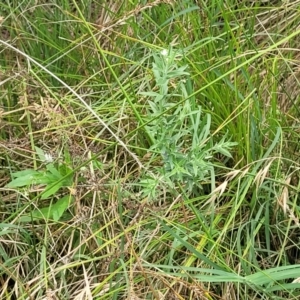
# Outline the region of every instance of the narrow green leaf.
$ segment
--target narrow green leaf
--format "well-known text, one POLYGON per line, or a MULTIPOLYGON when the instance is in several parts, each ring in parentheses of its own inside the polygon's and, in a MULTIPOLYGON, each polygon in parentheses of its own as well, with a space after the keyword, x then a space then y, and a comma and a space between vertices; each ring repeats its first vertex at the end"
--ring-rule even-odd
POLYGON ((300 275, 300 266, 299 264, 297 265, 293 265, 283 266, 272 268, 265 270, 246 276, 246 280, 256 285, 260 285, 261 286, 267 284, 273 283, 279 281, 279 280, 292 279, 298 278, 300 275))
POLYGON ((46 167, 48 171, 58 179, 61 179, 62 175, 60 173, 54 166, 51 162, 50 165, 49 163, 46 167))
POLYGON ((55 194, 63 185, 63 181, 61 181, 59 182, 53 186, 53 183, 49 184, 45 189, 45 192, 42 193, 41 199, 46 199, 55 194))
POLYGON ((146 96, 156 97, 161 95, 160 94, 155 92, 150 91, 148 92, 140 92, 139 94, 146 96))
POLYGON ((215 269, 225 271, 225 269, 221 266, 220 266, 213 262, 205 255, 196 250, 195 247, 189 243, 183 240, 180 236, 175 233, 175 231, 168 226, 163 222, 163 220, 158 219, 159 222, 166 231, 170 233, 169 234, 180 241, 183 245, 184 246, 199 259, 203 261, 215 269))
POLYGON ((46 159, 44 151, 40 148, 35 146, 35 149, 38 156, 40 160, 44 162, 45 160, 46 162, 46 159))

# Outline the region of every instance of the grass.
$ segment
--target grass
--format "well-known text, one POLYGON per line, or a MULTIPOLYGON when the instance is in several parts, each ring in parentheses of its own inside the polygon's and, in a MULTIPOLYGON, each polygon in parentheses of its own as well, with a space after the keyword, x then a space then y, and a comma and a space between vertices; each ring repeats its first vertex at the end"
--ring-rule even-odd
POLYGON ((1 168, 0 193, 1 216, 0 227, 0 299, 229 299, 299 299, 299 146, 299 35, 299 1, 263 3, 256 1, 155 1, 149 2, 133 0, 121 2, 77 1, 10 1, 0 3, 1 36, 0 65, 0 149, 1 168))

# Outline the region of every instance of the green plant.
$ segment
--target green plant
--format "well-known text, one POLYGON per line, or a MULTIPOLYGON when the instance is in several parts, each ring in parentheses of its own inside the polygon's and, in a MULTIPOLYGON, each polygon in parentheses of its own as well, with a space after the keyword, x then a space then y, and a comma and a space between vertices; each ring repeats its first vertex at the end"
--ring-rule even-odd
MULTIPOLYGON (((211 190, 215 190, 215 157, 220 154, 227 158, 231 158, 230 150, 238 143, 227 141, 226 133, 218 142, 214 142, 210 131, 211 121, 211 115, 207 113, 202 117, 202 107, 188 98, 193 92, 186 83, 191 81, 190 74, 187 70, 187 65, 181 67, 179 63, 184 54, 170 46, 168 50, 164 49, 159 54, 155 53, 152 55, 154 60, 152 68, 156 85, 156 92, 141 92, 142 95, 151 97, 153 99, 148 101, 149 105, 148 116, 152 119, 151 124, 146 127, 151 136, 154 143, 150 149, 156 153, 160 153, 162 159, 163 167, 155 169, 163 182, 169 184, 170 188, 174 188, 179 184, 185 193, 189 195, 194 191, 203 189, 203 183, 211 182, 211 190), (178 104, 185 98, 187 99, 184 103, 178 104)), ((150 194, 152 198, 156 198, 155 191, 160 180, 148 178, 140 181, 146 195, 150 194)))
MULTIPOLYGON (((51 155, 46 153, 40 148, 36 147, 36 152, 40 160, 43 164, 41 170, 28 169, 12 173, 12 181, 5 186, 8 188, 14 189, 19 188, 23 188, 23 192, 28 196, 36 191, 40 192, 40 199, 45 200, 55 195, 63 187, 72 187, 73 182, 72 177, 72 169, 65 163, 60 162, 54 163, 51 155)), ((21 216, 19 220, 21 222, 27 222, 31 220, 44 219, 53 219, 54 221, 58 221, 72 202, 73 200, 73 196, 66 195, 68 196, 59 197, 54 204, 51 202, 49 206, 32 210, 29 214, 21 216)))

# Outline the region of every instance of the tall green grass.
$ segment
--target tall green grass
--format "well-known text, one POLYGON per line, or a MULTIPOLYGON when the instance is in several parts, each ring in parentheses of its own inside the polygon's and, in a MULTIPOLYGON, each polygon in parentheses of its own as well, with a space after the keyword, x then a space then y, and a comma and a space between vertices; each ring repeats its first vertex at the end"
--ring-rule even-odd
POLYGON ((0 5, 1 34, 0 157, 1 161, 0 200, 1 210, 0 233, 0 299, 299 299, 299 162, 299 108, 299 0, 292 3, 247 1, 123 1, 65 1, 4 1, 0 5))

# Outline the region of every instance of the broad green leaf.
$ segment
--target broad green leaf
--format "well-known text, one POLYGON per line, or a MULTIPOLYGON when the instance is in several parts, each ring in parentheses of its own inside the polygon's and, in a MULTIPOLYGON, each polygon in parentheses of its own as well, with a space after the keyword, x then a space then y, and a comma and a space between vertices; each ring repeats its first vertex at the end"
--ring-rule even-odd
POLYGON ((27 215, 22 216, 19 218, 19 222, 28 222, 35 221, 43 219, 44 220, 48 220, 48 218, 51 218, 50 213, 51 207, 49 206, 50 207, 46 207, 39 209, 34 210, 29 214, 25 214, 27 215))
POLYGON ((27 170, 24 170, 12 173, 12 177, 15 178, 21 177, 29 175, 35 176, 38 175, 36 176, 40 175, 41 172, 30 169, 25 169, 27 170))
POLYGON ((68 195, 67 195, 60 199, 52 206, 53 218, 54 221, 58 221, 66 210, 71 202, 72 202, 72 197, 68 195))
POLYGON ((24 176, 22 176, 12 180, 11 182, 6 185, 6 187, 10 188, 14 188, 28 186, 34 183, 37 183, 38 180, 39 182, 40 174, 38 173, 34 175, 32 174, 28 174, 24 176))
POLYGON ((59 221, 59 220, 68 207, 73 201, 73 197, 67 195, 57 201, 56 203, 44 208, 34 210, 29 214, 24 215, 19 218, 19 222, 28 222, 42 220, 48 221, 49 220, 59 221))

